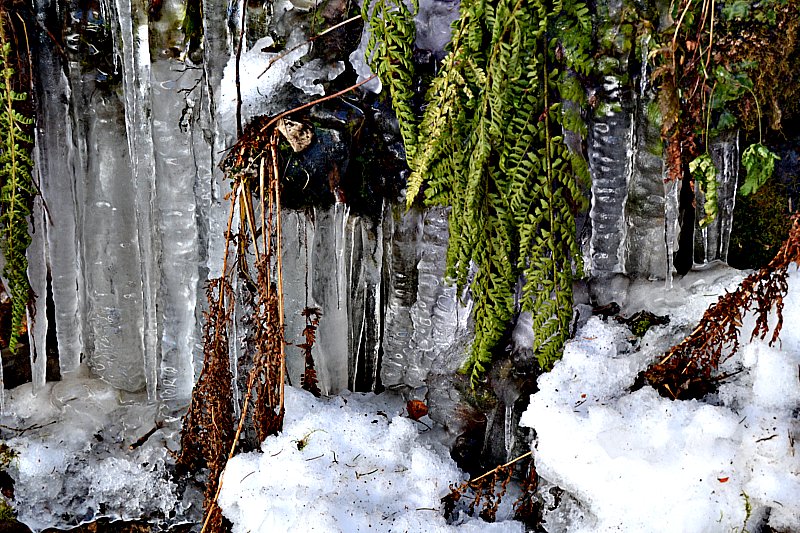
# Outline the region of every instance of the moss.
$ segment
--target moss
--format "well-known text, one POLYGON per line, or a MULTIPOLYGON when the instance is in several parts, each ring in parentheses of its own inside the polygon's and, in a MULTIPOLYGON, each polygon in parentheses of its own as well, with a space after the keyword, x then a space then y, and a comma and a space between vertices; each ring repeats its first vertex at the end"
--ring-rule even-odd
POLYGON ((771 179, 753 195, 746 197, 737 197, 728 261, 730 265, 736 268, 759 268, 765 265, 773 258, 782 242, 786 239, 791 225, 788 214, 788 203, 786 186, 771 179))
POLYGON ((16 520, 16 514, 13 508, 9 502, 4 498, 0 497, 0 524, 7 522, 16 520))

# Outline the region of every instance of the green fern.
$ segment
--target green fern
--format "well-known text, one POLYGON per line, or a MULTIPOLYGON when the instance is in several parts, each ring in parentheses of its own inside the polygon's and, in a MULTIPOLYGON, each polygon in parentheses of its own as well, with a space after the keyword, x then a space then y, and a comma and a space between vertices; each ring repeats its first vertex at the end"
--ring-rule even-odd
POLYGON ((372 69, 387 87, 393 108, 397 117, 408 160, 413 159, 417 135, 417 120, 411 106, 414 67, 412 58, 416 29, 413 19, 418 10, 418 0, 412 0, 413 12, 403 0, 377 0, 373 3, 368 0, 363 0, 362 17, 370 27, 370 36, 366 50, 366 58, 372 69))
POLYGON ((447 273, 463 288, 468 282, 474 299, 475 340, 464 371, 470 373, 473 383, 481 379, 491 361, 492 353, 517 310, 530 311, 534 316, 535 349, 540 365, 548 369, 560 356, 572 315, 572 272, 580 266, 580 251, 575 236, 574 210, 584 202, 578 183, 589 175, 584 160, 569 151, 562 138, 565 129, 582 133, 586 129, 574 108, 568 110, 556 101, 567 100, 583 105, 585 96, 574 74, 593 68, 587 52, 592 30, 588 7, 581 2, 565 0, 547 4, 539 0, 464 0, 461 4, 461 17, 454 29, 451 49, 427 95, 427 108, 421 123, 407 191, 409 207, 425 183, 425 203, 451 206, 447 273), (521 275, 526 281, 520 302, 515 301, 515 287, 521 275), (474 266, 478 269, 469 281, 474 266))
POLYGON ((24 131, 25 126, 31 125, 33 121, 16 110, 15 104, 26 99, 28 95, 14 91, 13 84, 15 72, 11 67, 11 44, 6 40, 5 29, 0 22, 0 69, 2 73, 2 110, 0 114, 0 178, 0 248, 6 261, 3 274, 8 281, 12 303, 12 328, 10 333, 9 348, 15 351, 32 293, 27 275, 26 249, 32 241, 28 231, 27 218, 30 214, 30 199, 34 194, 31 175, 33 165, 30 155, 30 147, 33 141, 24 131))
POLYGON ((775 161, 780 159, 777 155, 760 143, 756 143, 748 147, 742 154, 742 163, 745 167, 747 171, 745 180, 739 192, 744 196, 747 196, 756 192, 772 175, 774 171, 775 161))
POLYGON ((699 227, 704 228, 710 225, 713 220, 715 220, 718 214, 717 174, 717 170, 709 154, 705 153, 689 162, 689 169, 694 179, 696 184, 703 193, 705 198, 704 205, 704 218, 699 221, 699 227))

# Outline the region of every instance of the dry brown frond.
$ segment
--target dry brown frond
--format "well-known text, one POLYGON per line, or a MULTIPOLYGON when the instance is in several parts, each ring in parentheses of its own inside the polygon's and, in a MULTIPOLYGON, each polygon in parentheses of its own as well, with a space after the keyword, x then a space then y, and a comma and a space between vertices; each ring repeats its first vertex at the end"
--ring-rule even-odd
POLYGON ((749 312, 755 315, 755 325, 749 340, 756 338, 764 339, 770 331, 769 320, 774 307, 777 322, 770 339, 770 346, 777 341, 783 324, 783 300, 788 290, 787 274, 790 263, 800 264, 800 217, 795 216, 789 236, 773 260, 765 267, 745 278, 738 289, 720 297, 718 301, 708 309, 694 331, 680 343, 670 349, 658 363, 652 365, 643 373, 643 377, 664 396, 676 399, 699 398, 715 388, 716 383, 726 376, 713 376, 722 361, 736 354, 740 346, 739 334, 745 317, 749 312))

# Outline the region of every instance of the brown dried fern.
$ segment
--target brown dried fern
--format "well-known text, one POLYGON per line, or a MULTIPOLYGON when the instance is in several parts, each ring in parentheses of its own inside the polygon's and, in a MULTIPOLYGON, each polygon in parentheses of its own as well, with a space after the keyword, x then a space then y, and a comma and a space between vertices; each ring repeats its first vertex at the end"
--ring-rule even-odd
MULTIPOLYGON (((209 523, 219 531, 223 531, 223 518, 220 511, 213 502, 219 489, 219 478, 228 460, 228 452, 234 444, 234 413, 232 379, 229 360, 229 328, 233 307, 233 292, 227 276, 209 281, 206 292, 210 308, 204 314, 203 336, 204 342, 204 365, 197 383, 194 388, 189 409, 183 421, 183 429, 181 437, 181 450, 177 460, 178 468, 193 471, 208 468, 208 479, 205 490, 204 509, 209 523)), ((230 243, 234 208, 232 204, 225 240, 230 243)), ((222 271, 227 270, 227 255, 222 271)))
POLYGON ((310 392, 316 397, 321 397, 321 392, 318 386, 318 381, 313 358, 312 351, 314 345, 316 341, 316 331, 322 314, 319 308, 306 307, 301 314, 306 318, 306 326, 303 331, 306 342, 297 346, 304 351, 305 359, 305 369, 301 379, 301 387, 310 392))
MULTIPOLYGON (((532 452, 528 452, 475 478, 464 482, 458 485, 450 485, 451 492, 442 499, 445 518, 450 519, 455 511, 456 505, 465 495, 470 494, 472 498, 466 508, 467 515, 474 516, 476 511, 482 519, 488 522, 495 522, 497 511, 511 481, 515 464, 532 456, 532 452)), ((529 470, 522 485, 522 494, 513 504, 516 514, 523 515, 533 500, 533 494, 537 491, 538 479, 531 459, 528 466, 529 470)))
POLYGON ((675 399, 697 398, 712 390, 717 383, 728 376, 714 376, 721 362, 737 353, 740 346, 739 333, 746 315, 752 312, 755 316, 755 325, 749 340, 756 338, 764 339, 770 331, 769 320, 774 307, 777 321, 769 342, 771 346, 778 340, 783 324, 784 298, 788 290, 787 274, 790 263, 800 264, 800 217, 795 216, 789 236, 777 254, 768 265, 744 279, 737 290, 725 294, 707 310, 697 327, 681 342, 669 350, 659 362, 650 366, 642 376, 663 395, 675 399))

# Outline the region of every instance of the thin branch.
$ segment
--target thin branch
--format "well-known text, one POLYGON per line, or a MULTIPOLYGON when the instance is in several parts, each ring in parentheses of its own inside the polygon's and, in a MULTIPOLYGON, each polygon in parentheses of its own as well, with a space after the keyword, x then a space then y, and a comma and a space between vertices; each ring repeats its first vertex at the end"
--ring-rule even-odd
POLYGON ((471 480, 468 482, 470 485, 479 481, 484 478, 497 472, 515 463, 532 455, 532 451, 530 451, 504 464, 499 466, 492 470, 487 472, 476 478, 471 480))
POLYGON ((270 59, 265 69, 258 75, 257 79, 259 79, 277 62, 293 52, 306 45, 312 43, 317 39, 347 24, 356 20, 361 19, 361 15, 356 15, 331 27, 316 35, 296 45, 289 49, 282 52, 270 59))

